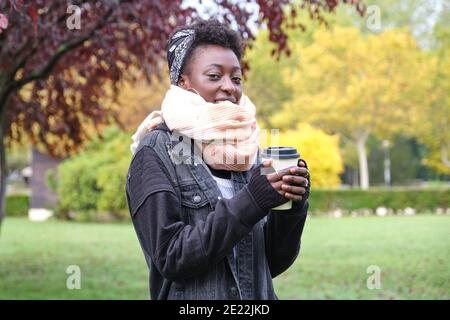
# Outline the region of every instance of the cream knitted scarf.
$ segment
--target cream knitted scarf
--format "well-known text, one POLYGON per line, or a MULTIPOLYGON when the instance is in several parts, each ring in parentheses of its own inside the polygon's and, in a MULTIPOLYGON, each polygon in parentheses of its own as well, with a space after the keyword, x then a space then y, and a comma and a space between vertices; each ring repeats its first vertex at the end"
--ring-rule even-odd
POLYGON ((201 148, 204 161, 213 168, 232 171, 248 171, 253 164, 258 148, 260 130, 255 118, 256 111, 255 107, 248 97, 243 94, 238 105, 228 101, 216 103, 208 103, 199 95, 176 86, 171 85, 165 96, 160 110, 151 112, 140 125, 132 138, 131 152, 134 154, 142 138, 150 131, 164 121, 170 130, 193 139, 196 144, 201 148))

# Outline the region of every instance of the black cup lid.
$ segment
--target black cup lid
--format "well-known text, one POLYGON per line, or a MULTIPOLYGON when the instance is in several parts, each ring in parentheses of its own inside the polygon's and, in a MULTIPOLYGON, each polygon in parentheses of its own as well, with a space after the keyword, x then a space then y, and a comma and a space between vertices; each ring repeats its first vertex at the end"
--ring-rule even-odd
POLYGON ((298 153, 296 148, 294 147, 268 147, 262 151, 261 156, 265 158, 275 158, 284 159, 299 158, 299 153, 298 153))

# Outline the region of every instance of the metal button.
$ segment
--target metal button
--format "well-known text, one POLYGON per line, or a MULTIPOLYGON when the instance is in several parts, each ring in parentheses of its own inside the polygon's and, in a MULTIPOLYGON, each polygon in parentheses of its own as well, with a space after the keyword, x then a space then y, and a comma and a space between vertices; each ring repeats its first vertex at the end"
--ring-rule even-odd
POLYGON ((230 288, 230 292, 232 296, 237 296, 238 292, 237 288, 233 286, 233 287, 230 288))
POLYGON ((218 200, 222 199, 222 197, 218 196, 218 200))
POLYGON ((195 203, 199 203, 201 200, 201 196, 197 195, 195 195, 193 199, 193 200, 195 203))

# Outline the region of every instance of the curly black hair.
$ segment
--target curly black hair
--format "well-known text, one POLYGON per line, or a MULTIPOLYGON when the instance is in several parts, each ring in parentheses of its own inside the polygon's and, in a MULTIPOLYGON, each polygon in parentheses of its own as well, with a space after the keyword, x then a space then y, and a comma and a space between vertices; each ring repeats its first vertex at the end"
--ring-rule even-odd
POLYGON ((195 30, 194 39, 189 49, 186 54, 181 70, 181 73, 189 72, 186 70, 192 59, 195 49, 203 45, 218 45, 225 48, 230 49, 234 52, 240 62, 243 51, 243 43, 242 39, 238 33, 230 28, 226 24, 222 23, 215 19, 211 19, 207 20, 200 20, 190 25, 182 26, 175 29, 170 36, 168 44, 169 45, 170 40, 175 33, 182 30, 191 29, 195 30))

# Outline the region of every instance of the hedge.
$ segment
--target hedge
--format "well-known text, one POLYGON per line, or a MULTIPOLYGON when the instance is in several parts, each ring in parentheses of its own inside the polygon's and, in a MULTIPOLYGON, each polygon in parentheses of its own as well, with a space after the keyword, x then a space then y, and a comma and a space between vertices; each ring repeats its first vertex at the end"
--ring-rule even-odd
MULTIPOLYGON (((450 206, 450 189, 426 190, 371 190, 367 191, 359 190, 336 190, 312 189, 309 201, 310 203, 309 213, 316 214, 331 212, 339 209, 348 212, 364 209, 369 209, 373 211, 380 207, 384 207, 394 210, 402 210, 408 207, 413 208, 419 213, 433 211, 439 208, 448 209, 450 206)), ((9 195, 6 200, 6 216, 27 216, 29 207, 29 196, 25 195, 9 195)), ((117 216, 111 213, 109 217, 106 212, 91 210, 78 212, 76 216, 76 220, 81 221, 113 221, 117 220, 117 216)), ((122 215, 119 219, 129 220, 129 216, 125 207, 122 215)))
POLYGON ((16 216, 26 216, 28 215, 29 205, 29 196, 27 195, 10 195, 6 197, 6 205, 5 203, 6 215, 7 217, 16 216))
POLYGON ((378 189, 363 191, 365 190, 316 190, 312 189, 310 197, 310 211, 313 213, 334 211, 338 209, 348 211, 363 209, 369 209, 374 210, 379 207, 383 207, 395 210, 401 210, 407 208, 414 208, 417 212, 430 211, 440 208, 446 209, 450 207, 450 189, 439 189, 433 190, 429 189, 421 190, 396 190, 378 189))

